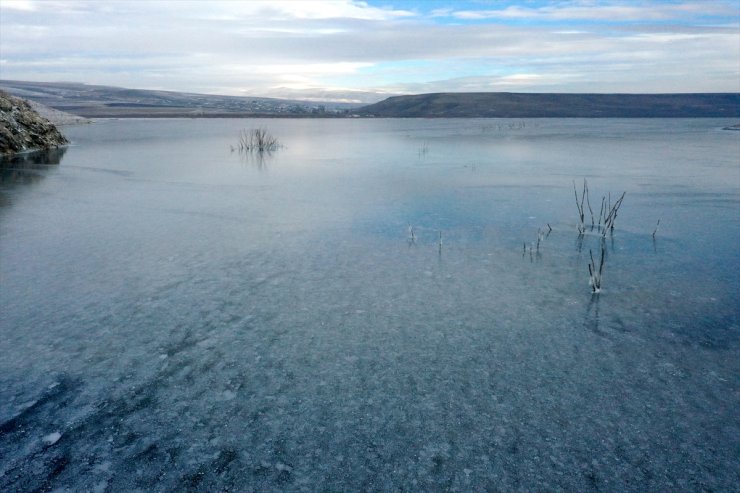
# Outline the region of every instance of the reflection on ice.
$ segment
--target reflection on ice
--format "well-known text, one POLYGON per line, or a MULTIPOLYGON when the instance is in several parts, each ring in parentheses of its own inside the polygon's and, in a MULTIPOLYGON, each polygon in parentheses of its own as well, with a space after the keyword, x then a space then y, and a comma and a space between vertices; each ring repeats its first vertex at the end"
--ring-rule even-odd
POLYGON ((14 184, 29 184, 44 178, 43 172, 38 172, 45 170, 49 165, 59 165, 67 149, 65 146, 44 151, 38 151, 7 156, 0 155, 0 186, 7 187, 14 184))
POLYGON ((46 150, 35 151, 9 155, 0 155, 0 169, 29 169, 40 168, 46 165, 59 165, 68 148, 63 146, 46 150))

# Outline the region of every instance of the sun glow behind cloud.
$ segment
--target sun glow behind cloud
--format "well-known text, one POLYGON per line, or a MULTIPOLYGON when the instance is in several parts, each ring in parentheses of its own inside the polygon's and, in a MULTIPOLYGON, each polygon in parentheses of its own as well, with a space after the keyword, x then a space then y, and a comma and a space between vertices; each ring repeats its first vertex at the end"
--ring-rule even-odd
POLYGON ((491 90, 542 92, 705 92, 740 90, 740 6, 736 0, 630 2, 558 1, 377 1, 209 1, 96 2, 67 0, 0 0, 0 78, 46 81, 73 81, 113 85, 243 95, 376 100, 390 93, 491 90))

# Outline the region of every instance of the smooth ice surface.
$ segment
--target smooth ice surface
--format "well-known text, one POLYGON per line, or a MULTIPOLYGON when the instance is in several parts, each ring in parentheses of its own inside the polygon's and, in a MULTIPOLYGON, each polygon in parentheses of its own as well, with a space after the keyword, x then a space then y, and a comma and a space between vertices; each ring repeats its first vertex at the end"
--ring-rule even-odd
POLYGON ((74 143, 65 152, 6 165, 0 187, 0 491, 120 491, 730 491, 740 484, 739 300, 740 276, 740 135, 721 128, 737 122, 722 120, 114 120, 64 129, 74 143), (587 252, 599 250, 599 236, 591 231, 578 239, 573 183, 588 178, 592 208, 599 209, 602 195, 627 193, 607 248, 601 295, 591 297, 587 252), (231 151, 241 129, 266 127, 285 147, 260 158, 231 151), (537 251, 538 229, 545 234, 537 251))

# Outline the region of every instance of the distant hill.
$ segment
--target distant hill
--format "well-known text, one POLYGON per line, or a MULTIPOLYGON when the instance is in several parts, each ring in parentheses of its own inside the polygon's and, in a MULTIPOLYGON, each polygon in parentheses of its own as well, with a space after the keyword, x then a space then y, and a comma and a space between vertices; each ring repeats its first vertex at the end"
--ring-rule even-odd
POLYGON ((224 96, 166 91, 126 89, 117 87, 71 83, 54 83, 0 80, 0 89, 16 96, 40 103, 51 108, 88 118, 99 117, 222 117, 277 116, 299 117, 304 116, 334 116, 343 115, 345 111, 357 107, 357 104, 337 103, 323 103, 269 98, 224 96))
POLYGON ((740 93, 672 94, 567 94, 545 93, 438 93, 391 97, 377 103, 361 107, 356 104, 305 101, 269 98, 226 96, 151 90, 141 90, 75 83, 53 83, 0 80, 0 89, 57 110, 88 118, 107 117, 326 117, 353 116, 382 117, 506 117, 514 118, 547 117, 740 117, 740 93))
POLYGON ((740 117, 740 93, 670 94, 565 94, 543 93, 438 93, 391 97, 377 103, 355 109, 352 114, 363 116, 388 117, 503 117, 516 118, 539 117, 619 117, 629 118, 640 117, 740 117))

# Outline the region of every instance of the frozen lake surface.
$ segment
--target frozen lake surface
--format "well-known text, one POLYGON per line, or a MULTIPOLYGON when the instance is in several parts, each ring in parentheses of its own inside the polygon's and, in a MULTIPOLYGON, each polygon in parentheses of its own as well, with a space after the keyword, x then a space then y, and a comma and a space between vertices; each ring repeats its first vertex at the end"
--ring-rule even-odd
POLYGON ((74 145, 36 163, 6 163, 0 181, 0 491, 735 491, 740 483, 740 133, 721 129, 737 122, 722 120, 341 120, 114 120, 64 129, 74 145), (573 185, 587 178, 593 207, 626 191, 613 236, 607 236, 602 293, 593 297, 588 282, 588 250, 599 251, 600 237, 590 231, 579 239, 573 185), (266 127, 285 147, 262 157, 231 152, 241 129, 266 127))

